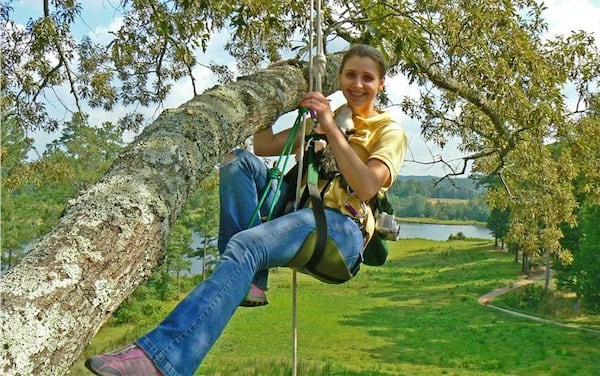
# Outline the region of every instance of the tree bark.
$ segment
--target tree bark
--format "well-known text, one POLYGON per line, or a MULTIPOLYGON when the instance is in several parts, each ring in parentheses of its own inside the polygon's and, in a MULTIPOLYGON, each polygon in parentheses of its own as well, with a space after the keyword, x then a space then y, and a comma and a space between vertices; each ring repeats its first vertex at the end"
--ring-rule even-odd
MULTIPOLYGON (((268 127, 283 113, 294 110, 307 89, 307 70, 300 64, 284 64, 241 78, 231 84, 212 88, 176 109, 166 110, 131 143, 100 182, 70 201, 57 226, 37 243, 27 257, 0 279, 1 312, 1 345, 0 370, 3 375, 61 375, 66 372, 105 321, 119 305, 160 263, 163 258, 170 230, 182 207, 196 186, 230 150, 239 146, 256 131, 268 127)), ((328 95, 337 89, 337 74, 341 60, 339 55, 329 56, 323 92, 328 95)))

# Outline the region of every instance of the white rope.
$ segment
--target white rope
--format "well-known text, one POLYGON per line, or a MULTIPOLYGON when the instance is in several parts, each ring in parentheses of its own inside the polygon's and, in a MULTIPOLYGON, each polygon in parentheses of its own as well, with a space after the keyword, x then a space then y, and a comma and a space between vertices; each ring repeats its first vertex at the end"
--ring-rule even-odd
MULTIPOLYGON (((310 0, 309 17, 309 32, 309 92, 315 90, 322 91, 322 79, 326 70, 326 58, 323 51, 323 42, 321 12, 321 0, 317 0, 317 12, 316 16, 317 32, 317 54, 313 59, 313 31, 314 27, 313 22, 313 18, 314 0, 310 0)), ((293 267, 292 272, 292 344, 293 348, 292 361, 292 376, 297 376, 298 370, 298 344, 297 321, 297 292, 298 288, 297 277, 297 269, 293 267)), ((298 163, 299 169, 296 184, 296 194, 294 208, 295 211, 300 198, 300 193, 302 182, 302 166, 304 158, 304 136, 306 133, 306 126, 308 115, 305 115, 300 133, 301 137, 298 159, 298 163)))
MULTIPOLYGON (((292 376, 297 376, 298 370, 298 344, 297 321, 297 292, 298 288, 297 277, 297 269, 292 267, 292 376)), ((306 127, 307 117, 305 114, 300 132, 301 138, 298 154, 298 171, 296 185, 296 192, 293 209, 296 210, 299 202, 302 177, 302 166, 304 158, 304 136, 306 132, 306 127)), ((309 61, 312 61, 313 37, 312 32, 313 4, 313 0, 310 0, 309 17, 309 61)), ((309 91, 312 91, 312 64, 309 64, 309 91)))
MULTIPOLYGON (((324 76, 326 68, 326 56, 324 55, 323 36, 322 30, 321 7, 321 0, 317 0, 316 28, 316 41, 317 55, 313 59, 313 66, 315 82, 315 90, 321 92, 322 90, 322 77, 324 76)), ((312 32, 312 26, 311 29, 312 32)))

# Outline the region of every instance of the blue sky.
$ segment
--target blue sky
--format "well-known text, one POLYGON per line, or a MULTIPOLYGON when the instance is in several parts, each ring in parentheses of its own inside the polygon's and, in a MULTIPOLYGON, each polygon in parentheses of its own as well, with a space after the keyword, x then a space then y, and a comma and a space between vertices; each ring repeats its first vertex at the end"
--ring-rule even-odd
MULTIPOLYGON (((600 0, 548 0, 544 2, 547 7, 545 17, 549 25, 548 37, 560 34, 567 34, 574 30, 584 30, 595 34, 596 42, 600 47, 600 0)), ((96 39, 106 38, 108 32, 117 28, 120 22, 120 16, 110 0, 82 0, 83 13, 72 29, 75 35, 89 35, 96 39)), ((430 161, 437 156, 441 156, 448 161, 455 161, 458 167, 462 155, 456 148, 457 142, 451 142, 442 150, 430 143, 426 143, 420 135, 419 124, 397 111, 393 113, 408 134, 410 154, 419 161, 430 161)), ((142 110, 149 123, 165 109, 177 107, 192 98, 190 80, 184 79, 175 85, 172 92, 165 102, 164 107, 158 107, 142 110)), ((12 4, 15 10, 13 17, 17 22, 24 24, 31 18, 39 18, 42 14, 42 2, 38 0, 22 0, 12 4)), ((233 60, 224 51, 222 47, 226 39, 224 35, 217 35, 211 42, 205 55, 205 62, 212 61, 233 66, 233 60)), ((386 85, 391 99, 398 103, 404 94, 416 94, 416 88, 410 86, 404 76, 387 77, 386 85)), ((413 162, 407 161, 401 172, 402 175, 432 175, 441 176, 448 172, 439 165, 427 166, 413 162)), ((113 121, 131 109, 121 107, 109 113, 99 110, 90 109, 91 125, 105 121, 113 121)), ((195 70, 196 82, 203 85, 197 89, 201 92, 215 85, 216 81, 208 69, 200 67, 195 70)), ((41 152, 45 149, 45 145, 57 136, 56 134, 40 133, 33 135, 36 140, 36 148, 41 152)), ((64 116, 66 120, 70 116, 57 101, 49 98, 49 107, 55 109, 57 116, 64 116)), ((73 108, 67 87, 57 90, 57 95, 73 108)), ((277 124, 278 128, 292 122, 295 115, 282 118, 277 124)), ((334 105, 343 101, 342 95, 333 95, 334 105)), ((136 135, 130 134, 126 137, 130 139, 136 135)))

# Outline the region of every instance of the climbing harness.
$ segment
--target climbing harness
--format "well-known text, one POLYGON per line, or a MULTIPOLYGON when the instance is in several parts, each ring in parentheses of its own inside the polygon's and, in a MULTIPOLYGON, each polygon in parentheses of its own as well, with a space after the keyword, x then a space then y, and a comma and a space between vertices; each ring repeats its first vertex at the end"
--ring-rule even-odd
MULTIPOLYGON (((343 257, 334 242, 329 238, 327 228, 324 208, 321 195, 329 186, 331 179, 320 191, 318 187, 319 176, 314 139, 319 137, 308 136, 306 156, 306 166, 301 159, 287 179, 291 180, 297 176, 306 178, 306 188, 303 192, 305 197, 300 197, 301 189, 296 187, 296 196, 293 202, 294 210, 310 202, 315 218, 316 228, 306 239, 294 258, 286 265, 307 274, 311 275, 324 282, 331 283, 342 283, 352 278, 357 272, 362 260, 358 260, 352 268, 348 269, 343 257)), ((282 173, 282 167, 285 167, 289 156, 293 149, 295 140, 301 127, 303 119, 307 114, 307 109, 299 109, 298 115, 294 124, 291 129, 277 163, 275 167, 269 169, 268 176, 269 180, 276 180, 276 184, 268 183, 251 218, 249 226, 255 225, 260 215, 260 210, 269 194, 275 195, 266 217, 261 219, 269 221, 272 217, 275 206, 278 201, 282 184, 286 177, 282 173)), ((358 210, 353 208, 346 199, 346 207, 353 210, 356 218, 360 219, 366 212, 366 205, 362 204, 358 210)))
MULTIPOLYGON (((324 208, 319 189, 317 184, 319 177, 316 164, 316 154, 314 150, 314 143, 311 139, 308 144, 307 152, 308 158, 308 165, 306 175, 306 180, 307 191, 315 218, 316 228, 307 238, 295 256, 287 265, 294 268, 311 275, 324 282, 331 283, 342 283, 352 278, 357 272, 361 259, 349 270, 341 253, 335 244, 328 235, 324 208)), ((325 191, 331 183, 331 179, 322 190, 325 191)))

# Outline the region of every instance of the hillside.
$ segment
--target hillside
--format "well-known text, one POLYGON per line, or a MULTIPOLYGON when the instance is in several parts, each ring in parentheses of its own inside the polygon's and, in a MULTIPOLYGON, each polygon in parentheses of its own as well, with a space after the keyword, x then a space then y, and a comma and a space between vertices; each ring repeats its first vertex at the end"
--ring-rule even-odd
POLYGON ((399 197, 404 197, 414 193, 419 193, 429 198, 467 199, 479 197, 485 192, 485 188, 479 185, 477 180, 470 178, 461 178, 445 179, 438 183, 440 177, 427 175, 421 176, 412 175, 408 176, 399 176, 391 191, 399 197))
POLYGON ((440 178, 433 176, 399 176, 393 186, 388 192, 388 196, 396 216, 408 218, 430 218, 440 220, 452 220, 486 222, 489 216, 489 210, 484 199, 485 188, 479 185, 477 180, 469 178, 459 178, 438 182, 440 178))

